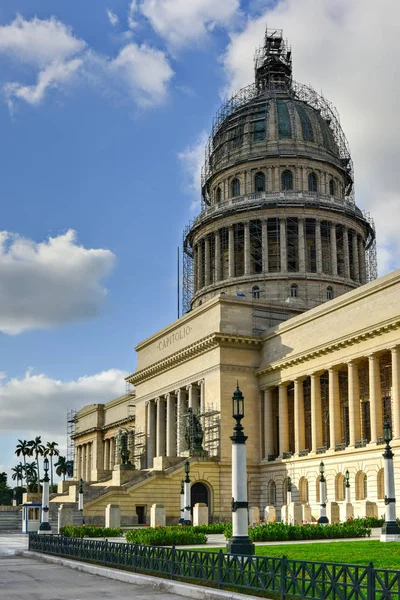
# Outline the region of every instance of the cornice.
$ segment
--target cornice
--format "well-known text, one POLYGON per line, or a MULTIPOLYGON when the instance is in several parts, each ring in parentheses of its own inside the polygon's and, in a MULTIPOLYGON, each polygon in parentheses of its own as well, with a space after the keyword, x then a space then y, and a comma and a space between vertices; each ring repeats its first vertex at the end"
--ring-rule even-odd
POLYGON ((178 351, 146 368, 127 377, 125 381, 136 385, 179 365, 214 348, 221 347, 243 347, 257 349, 262 346, 262 339, 258 337, 220 333, 213 333, 197 341, 183 349, 178 351))
POLYGON ((74 440, 87 435, 91 433, 98 432, 103 432, 113 428, 118 427, 127 423, 132 422, 136 419, 133 415, 128 417, 120 420, 103 426, 104 427, 94 427, 81 431, 75 433, 70 436, 74 440))

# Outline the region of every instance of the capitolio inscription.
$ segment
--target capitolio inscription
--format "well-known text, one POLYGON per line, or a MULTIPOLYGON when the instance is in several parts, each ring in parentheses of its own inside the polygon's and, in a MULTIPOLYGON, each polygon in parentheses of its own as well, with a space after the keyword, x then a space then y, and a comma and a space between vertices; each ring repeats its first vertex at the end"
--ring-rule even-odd
POLYGON ((184 338, 188 337, 191 332, 192 328, 188 325, 183 327, 179 330, 167 336, 161 340, 158 344, 158 349, 161 350, 165 349, 177 342, 184 339, 184 338))

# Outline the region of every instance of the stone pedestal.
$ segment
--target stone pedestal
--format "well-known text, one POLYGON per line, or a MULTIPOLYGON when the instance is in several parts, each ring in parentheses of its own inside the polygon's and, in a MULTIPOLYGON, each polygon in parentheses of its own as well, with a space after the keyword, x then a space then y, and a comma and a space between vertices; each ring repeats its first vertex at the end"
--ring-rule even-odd
POLYGON ((112 485, 117 487, 121 486, 128 481, 134 478, 136 472, 137 472, 134 465, 115 465, 112 474, 112 485))
POLYGON ((260 512, 258 506, 254 506, 249 508, 249 525, 258 525, 260 521, 260 512))
POLYGON ((154 504, 151 506, 150 521, 150 526, 154 528, 158 526, 165 526, 166 524, 165 510, 164 505, 158 504, 154 504))
POLYGON ((302 522, 304 523, 308 523, 312 522, 312 513, 310 504, 306 503, 305 503, 303 504, 302 505, 302 522))
POLYGON ((338 523, 340 520, 340 513, 339 504, 336 502, 327 502, 326 505, 327 518, 328 518, 330 524, 338 523))
POLYGON ((340 509, 340 520, 343 522, 348 521, 346 520, 350 519, 354 518, 354 508, 352 503, 347 503, 345 502, 341 504, 340 509))
POLYGON ((269 505, 265 507, 264 512, 264 518, 265 522, 271 523, 272 522, 276 522, 276 509, 274 505, 269 505))
POLYGON ((64 504, 61 504, 58 509, 58 534, 60 534, 60 529, 65 526, 74 524, 73 523, 73 508, 64 504))
POLYGON ((371 501, 362 501, 360 504, 360 511, 359 516, 362 517, 378 517, 378 508, 376 503, 371 501))
POLYGON ((281 510, 281 521, 287 524, 288 523, 289 523, 289 509, 288 505, 282 505, 281 510))
POLYGON ((302 505, 301 503, 291 502, 287 507, 287 522, 293 525, 300 524, 302 523, 303 519, 303 514, 302 505))
POLYGON ((118 528, 121 526, 120 509, 119 505, 115 504, 109 504, 106 506, 105 517, 105 527, 114 528, 118 528))
POLYGON ((208 525, 209 514, 208 513, 208 506, 202 503, 198 503, 194 505, 193 512, 193 524, 194 526, 199 525, 208 525))

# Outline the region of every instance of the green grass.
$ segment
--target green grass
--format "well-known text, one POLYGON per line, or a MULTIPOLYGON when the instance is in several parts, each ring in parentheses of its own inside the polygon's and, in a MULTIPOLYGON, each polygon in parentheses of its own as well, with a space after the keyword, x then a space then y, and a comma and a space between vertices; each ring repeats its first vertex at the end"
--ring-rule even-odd
MULTIPOLYGON (((256 555, 260 556, 277 557, 284 555, 289 559, 295 559, 307 561, 330 562, 336 562, 350 564, 357 564, 366 565, 371 561, 375 568, 395 569, 400 571, 400 543, 383 543, 375 541, 366 541, 319 543, 318 542, 280 545, 256 545, 256 555)), ((212 551, 219 551, 219 548, 213 548, 212 551)))

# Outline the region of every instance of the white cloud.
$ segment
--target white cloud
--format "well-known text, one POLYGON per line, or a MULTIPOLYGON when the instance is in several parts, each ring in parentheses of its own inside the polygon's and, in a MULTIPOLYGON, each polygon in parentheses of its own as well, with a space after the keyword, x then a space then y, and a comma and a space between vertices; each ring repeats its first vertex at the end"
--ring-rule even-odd
POLYGON ((322 89, 324 94, 340 111, 342 125, 351 145, 356 177, 356 200, 359 206, 371 212, 375 219, 383 253, 381 257, 380 272, 400 266, 400 241, 396 219, 392 216, 398 213, 400 198, 397 173, 400 156, 399 142, 400 128, 397 99, 400 94, 400 81, 397 64, 400 12, 400 4, 395 0, 382 0, 378 9, 374 0, 338 0, 334 3, 329 0, 285 0, 266 10, 258 18, 248 19, 241 33, 233 33, 224 60, 229 92, 235 91, 253 81, 253 56, 255 47, 262 43, 266 22, 270 28, 283 28, 293 47, 294 76, 297 81, 310 84, 317 90, 322 89), (312 14, 312 28, 309 22, 312 14))
POLYGON ((167 41, 170 47, 175 49, 183 47, 194 41, 198 41, 205 37, 207 33, 217 26, 229 26, 239 9, 239 0, 225 0, 221 1, 211 0, 142 0, 140 4, 140 11, 150 22, 154 30, 167 41))
POLYGON ((101 283, 113 267, 115 257, 109 250, 99 249, 87 249, 76 244, 76 233, 70 229, 66 234, 38 243, 7 232, 0 232, 0 331, 7 334, 16 334, 28 330, 40 328, 51 328, 59 325, 97 316, 102 310, 107 292, 101 283))
POLYGON ((128 13, 128 24, 129 28, 133 29, 136 25, 137 24, 135 18, 136 18, 137 10, 138 12, 137 0, 132 0, 129 6, 128 13))
POLYGON ((116 26, 117 26, 119 22, 119 18, 118 17, 112 10, 107 8, 106 10, 107 16, 109 20, 111 25, 115 27, 116 26))
POLYGON ((186 177, 184 182, 185 188, 192 197, 191 209, 198 210, 200 206, 201 194, 201 170, 204 163, 205 151, 205 146, 208 136, 207 132, 203 131, 194 145, 188 147, 183 151, 178 154, 178 158, 181 160, 186 177))

